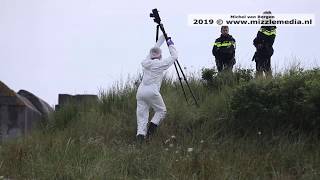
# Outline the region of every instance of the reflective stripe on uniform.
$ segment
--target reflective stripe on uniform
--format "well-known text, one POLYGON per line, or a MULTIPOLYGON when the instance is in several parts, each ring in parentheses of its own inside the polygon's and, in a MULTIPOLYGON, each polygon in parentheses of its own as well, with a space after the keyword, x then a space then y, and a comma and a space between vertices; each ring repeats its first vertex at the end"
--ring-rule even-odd
POLYGON ((260 30, 259 31, 268 36, 276 35, 276 29, 275 28, 270 30, 268 30, 264 28, 260 28, 260 30))
POLYGON ((216 42, 215 41, 214 46, 221 47, 229 47, 235 44, 235 42, 231 41, 225 41, 223 42, 216 42))

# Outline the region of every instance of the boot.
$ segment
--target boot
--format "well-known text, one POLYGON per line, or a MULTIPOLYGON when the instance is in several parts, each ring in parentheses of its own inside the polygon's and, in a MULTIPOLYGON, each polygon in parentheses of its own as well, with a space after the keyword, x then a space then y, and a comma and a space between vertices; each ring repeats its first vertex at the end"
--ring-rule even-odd
POLYGON ((147 133, 147 137, 150 138, 150 136, 151 136, 156 132, 157 126, 157 125, 151 122, 150 121, 147 133))
POLYGON ((137 143, 140 145, 145 141, 145 136, 140 134, 136 136, 137 143))

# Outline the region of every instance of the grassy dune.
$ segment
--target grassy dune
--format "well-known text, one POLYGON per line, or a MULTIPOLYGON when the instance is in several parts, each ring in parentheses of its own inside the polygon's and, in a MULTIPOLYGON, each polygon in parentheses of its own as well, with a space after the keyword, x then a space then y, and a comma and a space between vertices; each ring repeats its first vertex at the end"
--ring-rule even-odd
POLYGON ((190 98, 189 103, 185 101, 178 82, 167 78, 163 83, 161 91, 168 109, 168 115, 161 125, 155 137, 150 142, 140 146, 135 143, 136 122, 135 107, 136 81, 130 81, 101 93, 99 103, 76 105, 70 104, 52 115, 49 122, 40 126, 34 133, 26 137, 3 143, 0 148, 0 178, 25 179, 282 179, 320 179, 320 143, 319 139, 320 121, 320 70, 292 70, 269 79, 259 78, 254 78, 251 70, 237 70, 233 75, 227 74, 217 75, 214 70, 205 69, 202 73, 204 80, 194 76, 189 79, 192 88, 199 100, 200 107, 194 106, 190 98))

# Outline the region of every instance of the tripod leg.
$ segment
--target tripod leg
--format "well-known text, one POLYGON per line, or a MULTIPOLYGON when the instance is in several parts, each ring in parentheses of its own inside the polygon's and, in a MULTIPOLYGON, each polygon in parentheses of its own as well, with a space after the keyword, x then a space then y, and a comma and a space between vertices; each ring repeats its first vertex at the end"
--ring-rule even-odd
POLYGON ((177 59, 176 62, 177 63, 180 70, 186 83, 191 94, 195 102, 196 106, 199 106, 197 101, 190 87, 186 77, 185 74, 184 74, 179 62, 178 61, 177 59))
MULTIPOLYGON (((181 80, 182 79, 177 68, 176 63, 174 63, 174 64, 176 71, 177 74, 179 79, 180 83, 184 96, 186 100, 186 102, 188 102, 186 94, 181 80)), ((158 40, 159 32, 160 26, 161 25, 157 25, 156 34, 156 43, 158 40)))
POLYGON ((183 85, 181 79, 182 79, 177 68, 177 66, 175 62, 174 63, 175 69, 178 76, 178 77, 182 90, 187 103, 188 103, 188 101, 183 85))
MULTIPOLYGON (((177 59, 176 62, 174 64, 176 70, 180 83, 181 86, 186 100, 188 102, 186 94, 183 86, 179 72, 177 67, 176 64, 177 63, 184 78, 184 80, 185 80, 191 94, 195 102, 196 106, 199 106, 197 101, 192 91, 186 78, 178 61, 177 59)), ((168 38, 162 25, 160 28, 160 24, 158 25, 157 26, 156 37, 156 41, 158 40, 159 30, 161 27, 161 30, 166 38, 166 39, 168 38)))
POLYGON ((159 33, 159 31, 160 25, 157 25, 156 32, 156 43, 158 41, 159 33))

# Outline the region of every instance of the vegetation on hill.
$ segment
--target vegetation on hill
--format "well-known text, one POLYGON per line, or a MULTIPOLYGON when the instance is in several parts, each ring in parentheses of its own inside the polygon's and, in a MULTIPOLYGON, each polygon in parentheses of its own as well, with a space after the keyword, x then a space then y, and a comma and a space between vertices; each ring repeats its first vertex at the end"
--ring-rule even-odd
POLYGON ((319 139, 320 131, 320 69, 309 70, 295 69, 281 74, 277 74, 272 78, 254 78, 253 70, 237 69, 233 74, 223 73, 218 75, 214 69, 202 69, 202 79, 195 76, 189 78, 189 83, 199 101, 200 107, 195 107, 191 98, 186 103, 178 81, 168 78, 163 82, 161 92, 167 106, 168 114, 158 130, 156 135, 147 143, 140 146, 135 143, 136 123, 136 97, 137 81, 133 80, 123 84, 119 84, 108 90, 101 93, 99 103, 95 104, 69 104, 53 114, 49 122, 42 125, 39 129, 27 137, 3 143, 0 148, 0 177, 18 179, 318 179, 320 175, 320 143, 319 139))

